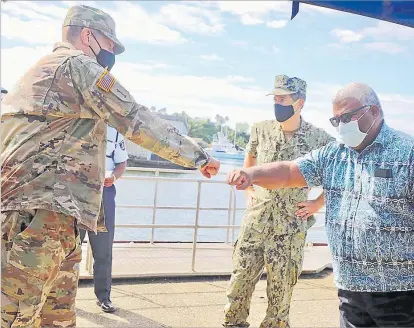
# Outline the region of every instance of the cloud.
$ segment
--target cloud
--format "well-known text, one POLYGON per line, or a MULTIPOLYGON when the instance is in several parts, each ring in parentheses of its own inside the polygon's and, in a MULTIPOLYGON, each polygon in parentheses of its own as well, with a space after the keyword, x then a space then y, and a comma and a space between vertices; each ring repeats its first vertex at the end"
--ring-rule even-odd
POLYGON ((3 87, 9 90, 12 89, 15 84, 29 69, 32 66, 42 57, 52 51, 52 47, 50 46, 25 47, 19 46, 20 47, 6 48, 2 48, 1 53, 1 82, 3 87))
POLYGON ((405 41, 414 40, 414 29, 404 26, 382 21, 377 23, 376 26, 364 28, 361 33, 365 36, 374 38, 378 40, 391 40, 395 41, 396 40, 405 41))
MULTIPOLYGON (((147 106, 166 107, 169 113, 185 111, 192 116, 199 116, 214 118, 215 114, 230 116, 230 124, 234 125, 237 120, 252 123, 267 119, 273 119, 272 97, 266 97, 268 90, 257 84, 253 78, 246 76, 230 76, 218 77, 205 75, 179 74, 170 70, 171 66, 166 63, 151 61, 142 62, 138 64, 124 61, 119 61, 112 71, 116 77, 131 93, 137 102, 147 106)), ((2 49, 1 55, 2 67, 1 74, 2 86, 10 90, 20 77, 42 56, 51 52, 50 47, 15 47, 2 49)), ((332 114, 331 100, 333 96, 342 85, 319 83, 309 81, 307 99, 303 114, 306 120, 324 129, 335 136, 335 130, 328 121, 332 114)), ((414 128, 409 118, 411 114, 410 108, 414 108, 414 97, 406 95, 378 93, 382 103, 387 120, 391 126, 414 135, 414 128)))
POLYGON ((364 44, 366 49, 375 50, 392 54, 399 53, 405 51, 405 48, 397 44, 396 41, 406 41, 414 39, 414 30, 411 28, 387 22, 378 22, 375 26, 367 27, 357 31, 346 29, 342 29, 338 28, 331 31, 331 34, 338 38, 340 43, 356 43, 354 42, 364 41, 369 42, 364 44), (376 42, 371 42, 373 38, 376 42), (368 39, 371 39, 371 41, 365 41, 368 39))
POLYGON ((2 13, 1 16, 2 23, 1 35, 7 39, 16 39, 31 44, 44 45, 48 44, 51 45, 55 42, 61 40, 61 26, 62 22, 52 18, 42 19, 23 20, 21 18, 4 13, 2 13))
POLYGON ((223 12, 228 12, 240 16, 247 14, 259 16, 266 16, 270 12, 286 13, 289 14, 291 10, 291 3, 286 1, 219 1, 217 2, 219 9, 223 12))
POLYGON ((245 25, 256 25, 265 24, 267 20, 270 25, 269 27, 273 27, 272 21, 268 21, 270 16, 274 14, 284 15, 285 19, 291 10, 291 3, 286 1, 218 1, 216 4, 219 9, 224 13, 229 13, 238 17, 239 17, 241 23, 245 25))
POLYGON ((220 57, 216 54, 210 54, 208 55, 200 55, 200 59, 201 58, 205 60, 212 61, 221 61, 225 60, 221 57, 220 57))
MULTIPOLYGON (((216 1, 215 4, 223 13, 228 13, 238 17, 240 21, 244 25, 255 25, 266 24, 267 27, 272 28, 282 28, 286 26, 291 14, 292 4, 290 1, 216 1), (282 18, 278 20, 270 19, 276 15, 282 18)), ((312 14, 318 13, 327 14, 337 14, 337 11, 325 8, 303 4, 301 4, 300 13, 305 14, 309 13, 312 14)), ((210 7, 214 5, 210 3, 210 7)))
POLYGON ((374 50, 390 54, 395 54, 400 53, 404 51, 404 48, 397 44, 398 43, 388 42, 373 42, 365 44, 365 47, 370 50, 374 50))
POLYGON ((287 20, 272 20, 274 21, 270 21, 266 23, 267 26, 271 28, 282 28, 286 26, 287 24, 287 20))
POLYGON ((184 4, 168 4, 160 8, 160 13, 157 17, 157 21, 164 24, 178 29, 184 32, 203 34, 217 34, 224 31, 224 26, 221 22, 221 18, 218 12, 213 11, 207 8, 186 5, 184 4))
POLYGON ((259 25, 264 23, 264 20, 261 19, 250 14, 244 14, 240 16, 240 19, 243 25, 259 25))
POLYGON ((332 34, 338 38, 339 38, 340 43, 345 43, 356 42, 362 40, 364 37, 364 35, 360 33, 355 32, 351 30, 339 29, 335 29, 331 31, 331 35, 332 34))
MULTIPOLYGON (((39 45, 52 44, 61 39, 61 31, 62 23, 67 12, 67 2, 65 7, 60 7, 43 3, 41 5, 35 2, 19 1, 2 3, 2 26, 1 35, 8 39, 16 39, 21 40, 27 43, 39 45)), ((101 8, 107 12, 115 19, 117 35, 120 40, 129 40, 146 43, 162 45, 175 44, 181 44, 188 41, 179 31, 174 30, 163 24, 158 22, 154 16, 149 14, 139 4, 122 1, 116 1, 114 9, 101 8)))
POLYGON ((20 1, 16 2, 6 2, 2 4, 2 11, 11 12, 14 14, 24 14, 26 17, 31 18, 30 15, 33 15, 35 13, 41 14, 45 16, 49 16, 54 18, 63 19, 67 13, 67 9, 51 4, 43 2, 27 1, 20 1), (32 14, 29 14, 31 10, 32 14))
POLYGON ((226 79, 228 82, 233 83, 239 83, 254 82, 255 80, 253 78, 240 76, 227 76, 226 79))
POLYGON ((167 26, 158 22, 156 18, 147 13, 139 4, 123 1, 116 1, 115 4, 116 10, 106 10, 114 19, 116 22, 117 33, 121 39, 125 39, 152 44, 164 45, 165 44, 181 44, 187 42, 180 32, 171 29, 167 26))

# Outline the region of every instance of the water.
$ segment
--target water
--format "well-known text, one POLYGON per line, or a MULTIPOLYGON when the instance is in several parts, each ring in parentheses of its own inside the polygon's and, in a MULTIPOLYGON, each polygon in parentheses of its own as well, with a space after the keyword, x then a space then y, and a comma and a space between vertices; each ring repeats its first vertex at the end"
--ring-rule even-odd
MULTIPOLYGON (((158 198, 157 205, 162 206, 172 206, 195 207, 197 202, 197 183, 160 181, 158 185, 158 198)), ((116 182, 117 191, 116 201, 118 205, 153 205, 155 181, 146 181, 126 180, 122 179, 116 182)), ((200 207, 218 207, 227 208, 229 204, 230 191, 228 186, 224 184, 203 184, 201 190, 200 207)), ((153 209, 116 208, 116 224, 152 224, 153 209)), ((183 210, 157 209, 155 224, 194 224, 196 210, 183 210)), ((155 229, 154 241, 193 241, 194 229, 166 229, 155 229)), ((117 228, 115 232, 115 240, 147 241, 151 239, 151 228, 117 228)), ((228 210, 212 211, 200 211, 199 225, 228 225, 228 210)), ((226 242, 227 229, 213 229, 203 228, 198 230, 198 242, 226 242)), ((321 230, 308 232, 308 240, 312 242, 326 242, 325 232, 321 230)), ((243 165, 243 161, 233 160, 227 160, 221 164, 221 172, 228 172, 232 169, 243 165)), ((159 176, 166 177, 189 178, 195 179, 203 176, 197 174, 164 173, 159 176)), ((237 208, 245 208, 245 203, 243 191, 237 191, 237 208)), ((152 176, 155 174, 148 172, 125 172, 126 176, 131 175, 152 176)), ((244 214, 244 210, 236 212, 236 225, 240 224, 244 214)), ((316 226, 324 225, 324 216, 317 216, 316 226)), ((312 191, 309 198, 315 198, 320 191, 312 191)), ((212 178, 216 180, 225 180, 225 175, 212 178)), ((238 229, 235 229, 235 239, 238 234, 238 229)), ((230 241, 232 234, 232 230, 230 230, 230 241)))

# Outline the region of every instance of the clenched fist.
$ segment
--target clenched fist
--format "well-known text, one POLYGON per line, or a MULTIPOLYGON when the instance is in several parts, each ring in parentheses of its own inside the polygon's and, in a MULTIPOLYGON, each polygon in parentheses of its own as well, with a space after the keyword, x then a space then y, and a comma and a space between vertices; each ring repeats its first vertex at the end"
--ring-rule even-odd
POLYGON ((217 160, 213 158, 211 158, 209 163, 200 169, 200 171, 205 177, 210 178, 218 173, 220 168, 220 162, 217 160))
POLYGON ((248 169, 233 169, 228 175, 227 179, 227 183, 231 185, 235 185, 237 190, 244 190, 251 186, 252 182, 252 175, 248 169))

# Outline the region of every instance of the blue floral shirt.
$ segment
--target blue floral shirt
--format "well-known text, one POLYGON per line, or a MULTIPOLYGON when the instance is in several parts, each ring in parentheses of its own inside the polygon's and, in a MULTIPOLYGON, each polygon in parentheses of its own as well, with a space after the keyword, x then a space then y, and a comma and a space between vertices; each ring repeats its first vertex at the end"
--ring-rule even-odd
POLYGON ((323 186, 326 204, 326 219, 325 223, 328 242, 332 256, 335 281, 338 288, 351 291, 382 292, 414 290, 414 137, 392 129, 384 123, 375 141, 360 153, 342 144, 333 142, 300 158, 296 161, 302 174, 310 187, 323 186))

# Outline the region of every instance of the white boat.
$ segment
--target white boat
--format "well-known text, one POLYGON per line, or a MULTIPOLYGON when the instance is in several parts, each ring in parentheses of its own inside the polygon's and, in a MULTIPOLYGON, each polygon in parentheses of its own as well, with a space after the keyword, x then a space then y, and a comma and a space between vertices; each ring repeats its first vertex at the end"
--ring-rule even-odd
POLYGON ((244 160, 245 153, 244 150, 238 150, 235 146, 235 139, 233 143, 228 140, 227 133, 223 133, 223 127, 220 132, 217 133, 217 136, 215 136, 212 143, 212 147, 205 150, 211 155, 219 159, 229 159, 244 160))

